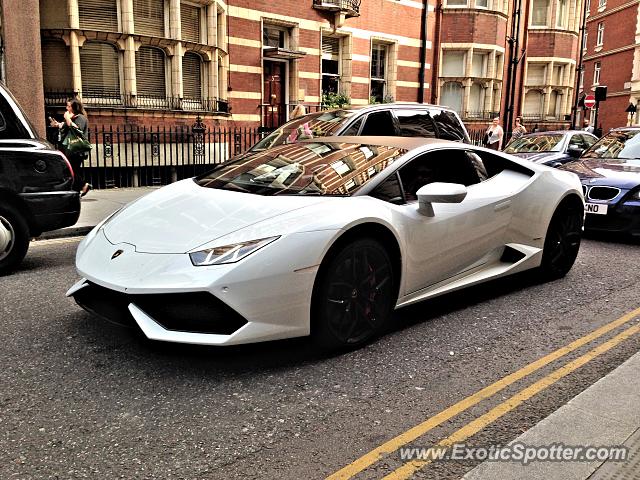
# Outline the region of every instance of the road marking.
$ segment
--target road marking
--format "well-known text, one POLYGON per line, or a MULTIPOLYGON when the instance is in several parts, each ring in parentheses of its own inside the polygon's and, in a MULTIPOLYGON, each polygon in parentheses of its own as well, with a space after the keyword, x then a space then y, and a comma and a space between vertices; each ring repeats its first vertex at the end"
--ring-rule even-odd
MULTIPOLYGON (((531 385, 525 388, 505 401, 461 428, 437 444, 442 447, 449 447, 456 443, 462 442, 482 430, 493 422, 558 381, 630 337, 640 332, 640 324, 631 327, 604 343, 596 347, 580 357, 559 368, 531 385)), ((410 461, 382 479, 385 480, 397 480, 410 478, 415 472, 431 463, 431 460, 410 461)))
POLYGON ((74 237, 55 239, 37 240, 30 242, 30 248, 36 246, 48 246, 53 245, 64 244, 75 243, 81 241, 85 236, 78 236, 74 237))
POLYGON ((348 480, 377 462, 386 455, 411 442, 448 420, 492 396, 514 383, 524 378, 554 361, 599 338, 616 328, 630 321, 640 314, 640 307, 566 345, 486 387, 467 397, 414 427, 404 432, 374 449, 328 477, 327 480, 348 480))

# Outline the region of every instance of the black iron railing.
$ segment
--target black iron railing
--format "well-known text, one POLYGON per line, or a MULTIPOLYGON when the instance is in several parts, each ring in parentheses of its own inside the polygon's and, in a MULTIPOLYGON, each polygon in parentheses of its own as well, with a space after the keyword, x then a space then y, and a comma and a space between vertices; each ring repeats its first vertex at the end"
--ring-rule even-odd
POLYGON ((132 95, 114 91, 104 90, 86 89, 82 92, 62 91, 45 91, 45 105, 51 107, 64 107, 69 98, 81 97, 84 106, 101 108, 111 107, 170 110, 177 111, 212 112, 229 113, 228 101, 215 98, 194 98, 145 95, 132 95))
POLYGON ((361 0, 313 0, 314 7, 318 8, 322 8, 333 9, 359 15, 361 0))
POLYGON ((461 111, 461 117, 466 120, 491 120, 494 118, 499 116, 499 112, 491 111, 461 111))

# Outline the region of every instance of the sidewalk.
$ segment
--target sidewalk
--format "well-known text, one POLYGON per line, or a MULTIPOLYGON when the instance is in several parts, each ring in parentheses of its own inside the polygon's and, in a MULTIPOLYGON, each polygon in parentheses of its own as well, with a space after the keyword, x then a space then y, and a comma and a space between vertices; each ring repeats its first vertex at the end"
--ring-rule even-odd
POLYGON ((140 197, 157 189, 157 187, 140 187, 134 188, 96 190, 91 190, 81 201, 81 212, 78 222, 73 226, 44 233, 36 239, 38 240, 76 236, 84 236, 96 225, 102 220, 112 213, 128 203, 140 197))
POLYGON ((629 458, 625 461, 604 461, 581 462, 535 461, 525 466, 515 462, 484 462, 466 474, 463 480, 513 480, 517 479, 538 480, 588 480, 640 479, 640 351, 624 363, 512 442, 519 442, 528 446, 548 446, 561 443, 566 446, 625 446, 629 448, 629 458))

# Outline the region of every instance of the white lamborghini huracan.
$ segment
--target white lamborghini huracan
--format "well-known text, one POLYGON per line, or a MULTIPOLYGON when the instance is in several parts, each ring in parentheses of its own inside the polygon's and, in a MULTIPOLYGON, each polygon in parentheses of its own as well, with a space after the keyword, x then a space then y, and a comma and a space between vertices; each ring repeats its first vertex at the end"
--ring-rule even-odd
POLYGON ((277 147, 222 164, 203 176, 174 183, 137 200, 99 224, 81 243, 77 252, 76 266, 82 278, 68 292, 86 311, 115 322, 137 325, 149 339, 196 344, 228 345, 311 335, 322 345, 336 347, 362 344, 380 333, 392 317, 393 310, 447 292, 528 269, 535 269, 549 278, 561 277, 571 269, 579 250, 584 212, 582 189, 578 176, 482 148, 439 140, 387 137, 330 137, 277 147))

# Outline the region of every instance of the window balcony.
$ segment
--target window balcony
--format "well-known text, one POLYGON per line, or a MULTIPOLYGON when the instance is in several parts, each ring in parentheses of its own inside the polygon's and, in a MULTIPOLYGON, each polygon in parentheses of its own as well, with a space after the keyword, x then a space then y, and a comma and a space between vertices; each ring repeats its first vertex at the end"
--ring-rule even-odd
POLYGON ((228 114, 230 109, 227 101, 215 98, 185 98, 162 96, 124 94, 116 91, 89 89, 82 93, 75 93, 71 91, 45 91, 45 107, 64 107, 68 99, 77 96, 81 98, 84 106, 91 108, 118 108, 148 110, 162 110, 176 112, 195 112, 228 114))
POLYGON ((355 17, 359 16, 361 0, 313 0, 313 6, 315 9, 324 10, 334 13, 341 13, 348 17, 355 17))

